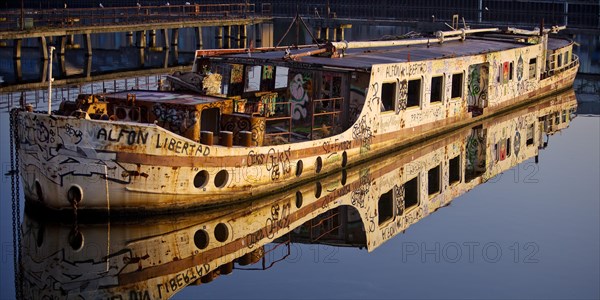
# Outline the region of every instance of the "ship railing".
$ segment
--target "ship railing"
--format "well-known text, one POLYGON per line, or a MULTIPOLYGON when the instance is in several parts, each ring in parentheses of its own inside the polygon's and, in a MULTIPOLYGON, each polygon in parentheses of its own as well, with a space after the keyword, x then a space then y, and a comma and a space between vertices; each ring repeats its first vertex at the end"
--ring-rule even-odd
POLYGON ((579 65, 579 57, 576 55, 574 53, 570 62, 559 67, 548 69, 546 72, 542 73, 542 79, 544 79, 563 72, 579 65))
POLYGON ((343 104, 343 97, 335 97, 331 98, 316 99, 312 100, 312 108, 311 133, 311 138, 315 140, 315 133, 320 132, 323 137, 335 134, 335 129, 340 125, 338 124, 339 118, 343 104), (316 124, 316 120, 325 118, 328 119, 320 124, 316 124))
POLYGON ((315 242, 339 229, 340 227, 339 217, 339 213, 336 209, 335 211, 330 211, 320 216, 319 220, 312 219, 310 222, 310 241, 315 242))
POLYGON ((271 140, 272 142, 280 136, 287 136, 287 142, 291 142, 292 132, 292 118, 291 116, 292 102, 275 102, 270 105, 275 108, 265 119, 265 130, 278 130, 264 133, 265 141, 271 140), (283 123, 285 127, 276 126, 277 123, 283 123))

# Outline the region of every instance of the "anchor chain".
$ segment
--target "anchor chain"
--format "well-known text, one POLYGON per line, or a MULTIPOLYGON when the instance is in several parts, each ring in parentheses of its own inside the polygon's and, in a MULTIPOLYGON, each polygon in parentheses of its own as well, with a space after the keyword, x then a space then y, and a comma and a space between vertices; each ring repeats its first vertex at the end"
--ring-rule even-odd
POLYGON ((17 299, 22 299, 22 275, 20 268, 21 257, 20 256, 21 242, 20 191, 19 159, 18 150, 18 139, 16 121, 16 115, 19 109, 13 108, 10 113, 10 147, 11 169, 10 173, 11 179, 12 213, 13 246, 15 281, 15 295, 17 299))

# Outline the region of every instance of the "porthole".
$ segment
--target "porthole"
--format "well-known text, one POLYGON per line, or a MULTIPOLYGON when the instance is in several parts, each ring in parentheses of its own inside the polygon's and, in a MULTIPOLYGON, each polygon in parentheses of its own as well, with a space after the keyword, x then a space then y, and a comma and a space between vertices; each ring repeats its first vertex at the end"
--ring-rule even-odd
POLYGON ((194 178, 194 186, 197 188, 201 188, 205 187, 208 182, 209 178, 209 175, 207 171, 206 170, 202 170, 197 173, 194 178))
POLYGON ((297 208, 301 208, 301 207, 303 203, 303 197, 302 192, 298 191, 296 193, 296 197, 295 204, 297 208))
POLYGON ((317 198, 317 199, 321 196, 322 190, 322 186, 320 182, 316 182, 315 189, 315 198, 317 198))
POLYGON ((83 194, 81 188, 77 186, 71 186, 67 193, 67 197, 68 201, 72 204, 76 204, 80 202, 81 202, 83 194))
POLYGON ((225 170, 220 170, 216 175, 214 181, 214 183, 217 188, 224 188, 228 180, 228 172, 225 170))
POLYGON ((220 223, 215 227, 214 232, 215 238, 220 242, 225 242, 228 238, 229 233, 226 225, 222 223, 220 223))
POLYGON ((301 176, 301 175, 303 171, 303 162, 304 161, 300 160, 297 162, 296 169, 296 175, 297 177, 301 176))
POLYGON ((322 159, 321 157, 317 157, 315 165, 315 171, 317 174, 321 172, 322 168, 322 159))
POLYGON ((194 237, 194 243, 196 247, 200 249, 204 249, 208 246, 209 242, 209 237, 208 233, 204 230, 200 229, 195 232, 194 237))
POLYGON ((73 230, 69 233, 68 240, 69 244, 74 251, 78 251, 82 249, 83 248, 84 240, 83 234, 79 231, 77 230, 73 230))

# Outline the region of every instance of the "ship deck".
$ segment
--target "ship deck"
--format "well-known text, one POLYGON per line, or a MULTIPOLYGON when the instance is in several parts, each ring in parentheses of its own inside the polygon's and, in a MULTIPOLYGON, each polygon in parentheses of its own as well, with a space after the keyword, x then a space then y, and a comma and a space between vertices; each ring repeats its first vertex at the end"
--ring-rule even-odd
MULTIPOLYGON (((334 58, 314 56, 306 56, 296 59, 297 62, 302 63, 340 68, 360 69, 367 70, 374 65, 380 64, 397 63, 409 61, 422 61, 454 57, 468 56, 511 49, 523 47, 526 43, 517 41, 528 37, 523 36, 492 34, 488 34, 483 36, 468 36, 465 41, 447 41, 441 44, 437 42, 436 38, 432 37, 430 45, 393 46, 387 47, 378 47, 354 49, 348 49, 342 58, 334 58)), ((284 61, 282 50, 273 52, 253 53, 250 59, 247 54, 223 55, 224 60, 228 57, 244 60, 253 59, 269 61, 284 61)), ((557 38, 549 38, 548 49, 555 49, 563 47, 569 44, 569 40, 557 38)), ((291 50, 291 55, 315 50, 317 47, 298 50, 291 50)))
POLYGON ((126 91, 111 93, 105 95, 108 100, 119 100, 126 101, 130 95, 135 95, 136 101, 150 102, 168 104, 187 105, 192 106, 222 101, 225 99, 216 97, 204 95, 172 92, 142 90, 129 90, 126 91))

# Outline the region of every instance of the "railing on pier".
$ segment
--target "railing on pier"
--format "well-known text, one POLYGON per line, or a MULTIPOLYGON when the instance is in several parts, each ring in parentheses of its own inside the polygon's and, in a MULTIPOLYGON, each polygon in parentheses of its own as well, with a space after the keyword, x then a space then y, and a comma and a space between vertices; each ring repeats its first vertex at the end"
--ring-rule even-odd
MULTIPOLYGON (((232 3, 228 4, 202 4, 121 7, 74 8, 26 10, 24 16, 24 29, 44 27, 59 28, 66 28, 78 26, 99 26, 122 25, 198 20, 212 20, 232 18, 247 18, 256 15, 255 5, 247 3, 232 3)), ((0 30, 20 30, 21 14, 19 10, 4 11, 0 23, 0 30)))

